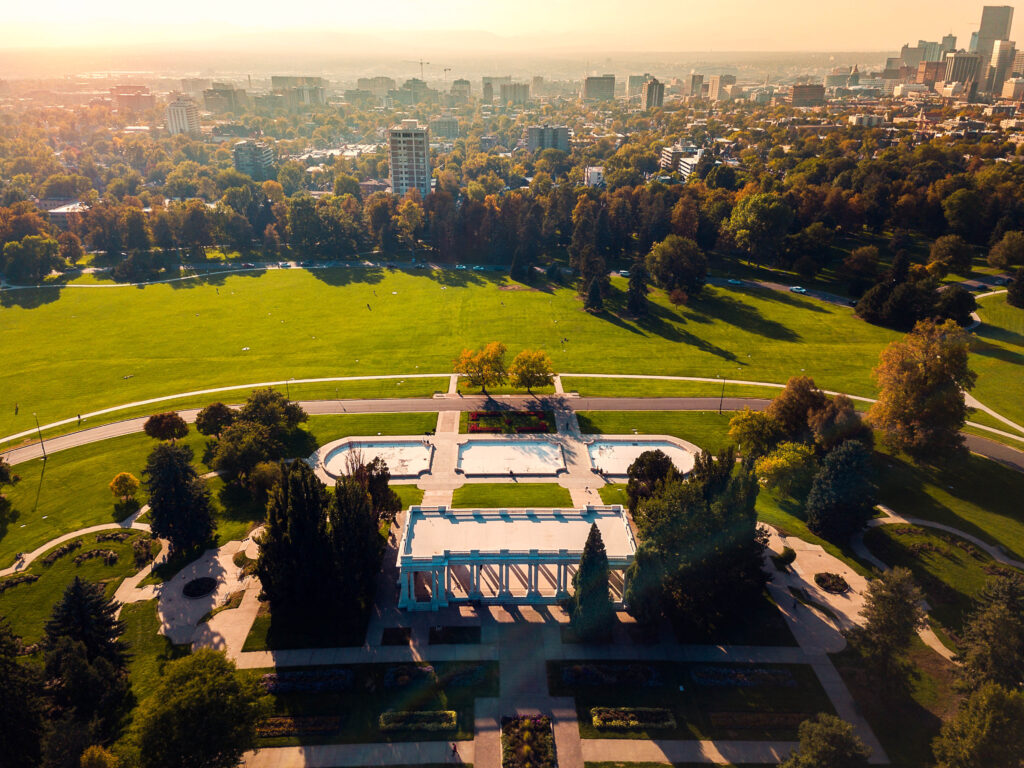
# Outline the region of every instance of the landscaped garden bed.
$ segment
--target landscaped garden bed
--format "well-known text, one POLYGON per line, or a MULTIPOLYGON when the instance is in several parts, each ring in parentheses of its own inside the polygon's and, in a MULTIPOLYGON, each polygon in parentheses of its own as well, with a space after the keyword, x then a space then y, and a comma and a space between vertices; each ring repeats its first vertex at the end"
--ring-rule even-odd
POLYGON ((554 738, 550 717, 545 716, 528 716, 502 719, 502 768, 557 768, 554 738))
POLYGON ((598 729, 615 730, 660 729, 675 729, 677 725, 675 718, 670 710, 663 708, 641 707, 593 707, 590 711, 593 726, 598 729))
POLYGON ((410 731, 440 732, 457 730, 458 725, 456 711, 447 710, 425 711, 406 711, 390 711, 382 713, 379 718, 379 727, 382 732, 410 731))
POLYGON ((468 413, 466 431, 471 434, 482 433, 509 434, 540 433, 555 432, 555 419, 552 411, 510 411, 475 411, 468 413))
POLYGON ((185 584, 183 591, 185 597, 191 599, 196 599, 207 596, 216 590, 217 586, 217 580, 210 577, 203 577, 194 579, 185 584))
POLYGON ((560 661, 547 663, 550 695, 574 697, 581 738, 650 739, 681 739, 796 740, 798 724, 810 713, 834 711, 810 664, 681 663, 671 662, 560 661))
POLYGON ((302 716, 298 717, 286 716, 272 716, 258 722, 256 727, 257 737, 264 738, 317 735, 334 733, 340 728, 344 720, 342 716, 302 716))
POLYGON ((829 572, 825 572, 815 574, 814 579, 818 587, 832 594, 843 594, 849 591, 850 587, 847 581, 841 575, 829 572))

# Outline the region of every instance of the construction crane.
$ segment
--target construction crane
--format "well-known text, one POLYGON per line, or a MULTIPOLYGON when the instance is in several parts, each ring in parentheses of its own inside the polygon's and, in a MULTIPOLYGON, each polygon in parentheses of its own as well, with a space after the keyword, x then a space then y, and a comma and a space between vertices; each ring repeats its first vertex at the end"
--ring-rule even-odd
POLYGON ((421 59, 417 61, 409 61, 409 60, 402 62, 405 63, 418 64, 421 71, 421 75, 420 79, 423 80, 424 78, 424 66, 431 64, 421 59))

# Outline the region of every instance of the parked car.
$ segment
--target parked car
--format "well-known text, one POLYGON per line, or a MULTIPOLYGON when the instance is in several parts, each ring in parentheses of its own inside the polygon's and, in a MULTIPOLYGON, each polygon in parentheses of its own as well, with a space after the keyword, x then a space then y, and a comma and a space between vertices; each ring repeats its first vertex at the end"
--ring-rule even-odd
POLYGON ((458 264, 457 266, 456 264, 456 270, 465 270, 467 269, 466 265, 462 264, 458 264))
POLYGON ((630 274, 629 270, 619 270, 618 274, 622 277, 627 278, 631 275, 630 274))
POLYGON ((255 268, 255 264, 250 262, 245 262, 240 265, 243 268, 247 269, 251 269, 255 268))
POLYGON ((743 281, 738 279, 732 278, 731 278, 726 281, 730 285, 743 285, 743 281))
POLYGON ((792 292, 799 294, 806 294, 807 290, 800 286, 793 286, 788 289, 792 292))
POLYGON ((485 267, 481 265, 477 265, 472 268, 474 272, 475 271, 484 271, 485 267))

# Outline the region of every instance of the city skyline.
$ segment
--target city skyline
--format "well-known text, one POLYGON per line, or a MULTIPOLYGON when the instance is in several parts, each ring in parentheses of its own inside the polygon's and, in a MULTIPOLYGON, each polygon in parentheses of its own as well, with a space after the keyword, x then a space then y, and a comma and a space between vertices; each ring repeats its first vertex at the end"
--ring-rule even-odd
POLYGON ((742 0, 683 7, 660 0, 643 0, 631 6, 629 15, 610 0, 587 3, 571 0, 555 4, 526 0, 511 14, 464 0, 448 0, 428 6, 408 0, 382 6, 329 5, 319 0, 304 0, 291 4, 287 19, 234 0, 211 6, 188 0, 169 6, 145 5, 116 0, 87 4, 60 0, 44 7, 25 4, 7 11, 0 44, 12 50, 38 47, 91 48, 110 46, 129 48, 150 45, 216 46, 226 49, 257 45, 278 49, 302 43, 304 47, 327 46, 332 37, 344 44, 343 54, 405 50, 412 41, 423 51, 442 49, 465 54, 488 51, 632 51, 888 51, 921 38, 934 40, 952 31, 964 48, 977 28, 983 5, 946 0, 892 4, 871 0, 856 5, 833 3, 826 9, 808 0, 784 0, 771 4, 742 0))

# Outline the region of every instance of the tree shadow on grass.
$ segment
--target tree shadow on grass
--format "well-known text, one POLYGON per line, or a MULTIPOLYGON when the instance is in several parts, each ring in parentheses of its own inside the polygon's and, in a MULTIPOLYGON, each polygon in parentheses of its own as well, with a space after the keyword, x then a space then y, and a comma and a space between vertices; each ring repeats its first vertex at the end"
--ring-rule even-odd
POLYGON ((7 308, 17 307, 23 309, 34 309, 49 303, 53 303, 59 300, 62 292, 60 287, 55 287, 16 289, 4 289, 0 294, 0 306, 7 308))
POLYGON ((20 518, 20 512, 14 508, 9 499, 0 494, 0 540, 1 542, 8 532, 10 525, 15 522, 20 518))
POLYGON ((308 270, 309 274, 319 281, 333 287, 341 287, 356 284, 376 285, 383 281, 386 275, 385 269, 377 267, 367 267, 357 261, 353 262, 342 266, 313 269, 308 270))
POLYGON ((990 339, 995 341, 1024 347, 1024 334, 1004 328, 987 324, 983 321, 981 326, 975 331, 976 335, 980 339, 990 339))
POLYGON ((798 295, 787 291, 781 291, 761 286, 754 286, 750 288, 752 293, 756 291, 757 298, 768 301, 771 301, 787 305, 795 308, 807 310, 818 313, 828 314, 830 310, 817 304, 810 300, 802 298, 798 298, 798 295))
POLYGON ((980 338, 976 338, 971 345, 971 352, 987 357, 994 358, 1001 361, 1015 365, 1024 365, 1024 353, 1017 352, 998 346, 980 338))
POLYGON ((790 342, 798 342, 802 338, 799 334, 783 324, 767 318, 755 307, 738 300, 729 295, 707 293, 700 296, 694 306, 707 315, 751 333, 771 339, 790 342))

